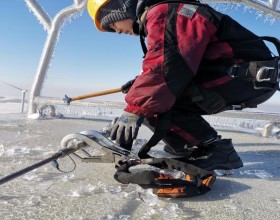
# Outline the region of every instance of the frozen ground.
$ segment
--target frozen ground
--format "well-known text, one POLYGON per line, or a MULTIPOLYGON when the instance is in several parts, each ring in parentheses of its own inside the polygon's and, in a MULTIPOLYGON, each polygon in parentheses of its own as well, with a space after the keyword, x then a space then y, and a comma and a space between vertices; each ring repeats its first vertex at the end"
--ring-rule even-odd
MULTIPOLYGON (((77 166, 75 171, 69 174, 60 173, 49 164, 19 178, 0 186, 0 218, 4 220, 29 219, 71 219, 75 220, 94 219, 156 219, 280 219, 280 150, 279 139, 261 137, 236 128, 223 126, 217 128, 224 138, 233 138, 236 148, 243 160, 245 166, 238 170, 234 170, 231 176, 219 176, 211 192, 199 197, 188 199, 169 199, 159 198, 135 185, 124 186, 112 179, 115 172, 114 164, 87 164, 76 160, 77 166)), ((28 119, 22 114, 0 114, 0 164, 1 168, 0 177, 4 176, 44 159, 60 149, 60 141, 67 134, 79 132, 83 130, 99 130, 105 126, 106 122, 89 120, 59 119, 33 120, 28 119)), ((68 170, 73 169, 73 164, 66 158, 61 161, 61 169, 68 170)), ((152 134, 143 126, 139 135, 139 139, 147 139, 152 134)), ((154 151, 161 150, 162 145, 158 145, 154 151)))

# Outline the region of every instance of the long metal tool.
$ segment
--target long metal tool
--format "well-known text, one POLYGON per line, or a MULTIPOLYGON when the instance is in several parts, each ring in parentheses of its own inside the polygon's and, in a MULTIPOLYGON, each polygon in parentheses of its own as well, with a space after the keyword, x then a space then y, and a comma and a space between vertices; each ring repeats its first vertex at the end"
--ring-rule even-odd
MULTIPOLYGON (((121 160, 139 160, 137 154, 131 152, 120 147, 116 145, 100 133, 94 130, 90 130, 68 135, 63 138, 61 142, 62 149, 48 158, 30 166, 11 174, 0 179, 0 185, 12 180, 29 172, 46 164, 50 162, 57 162, 56 160, 64 157, 71 154, 83 162, 109 163, 116 163, 121 160), (98 151, 99 155, 95 155, 97 154, 92 152, 98 151)), ((147 162, 151 162, 148 159, 147 162)))
POLYGON ((115 88, 117 89, 106 90, 94 93, 87 94, 73 97, 71 98, 66 95, 65 94, 65 98, 63 99, 65 103, 69 105, 71 101, 72 102, 73 101, 85 99, 99 96, 111 94, 120 92, 123 90, 120 88, 115 88))

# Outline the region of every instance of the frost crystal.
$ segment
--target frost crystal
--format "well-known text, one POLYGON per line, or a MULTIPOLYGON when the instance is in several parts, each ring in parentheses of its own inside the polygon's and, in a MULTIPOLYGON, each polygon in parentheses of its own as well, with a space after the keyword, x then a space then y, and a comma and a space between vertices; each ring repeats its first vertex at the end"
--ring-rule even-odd
POLYGON ((218 11, 225 14, 228 14, 234 10, 239 11, 245 13, 251 13, 251 15, 255 9, 256 11, 256 20, 258 20, 261 18, 266 22, 270 23, 271 25, 275 23, 275 21, 280 19, 280 4, 278 0, 266 1, 259 0, 249 1, 232 1, 228 2, 224 1, 205 0, 204 3, 209 3, 210 6, 214 8, 218 11), (267 14, 264 18, 263 14, 267 14))

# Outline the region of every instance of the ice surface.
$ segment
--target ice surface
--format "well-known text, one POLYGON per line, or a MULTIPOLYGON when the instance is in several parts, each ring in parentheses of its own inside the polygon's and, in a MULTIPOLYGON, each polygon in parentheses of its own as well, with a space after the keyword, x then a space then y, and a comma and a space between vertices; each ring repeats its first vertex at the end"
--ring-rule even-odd
MULTIPOLYGON (((259 121, 236 119, 221 119, 209 118, 210 121, 224 138, 232 138, 235 145, 244 163, 244 168, 234 171, 229 175, 218 176, 211 192, 196 198, 184 199, 169 199, 157 197, 150 189, 144 189, 135 184, 123 185, 114 180, 113 176, 115 172, 114 164, 83 163, 76 161, 77 166, 76 170, 69 174, 61 173, 49 164, 12 181, 0 186, 0 217, 5 216, 4 220, 31 219, 155 219, 163 220, 188 219, 279 219, 279 200, 280 184, 278 184, 280 176, 279 151, 279 139, 265 138, 256 134, 255 127, 262 125, 259 121), (259 203, 260 199, 266 203, 259 203)), ((1 169, 0 177, 4 176, 44 159, 61 148, 60 141, 66 135, 84 130, 102 130, 108 123, 93 120, 61 119, 30 120, 18 115, 0 114, 0 147, 2 154, 0 162, 1 169)), ((139 137, 135 144, 139 147, 146 142, 145 138, 151 135, 150 131, 142 125, 140 130, 139 137)), ((66 170, 74 165, 66 157, 61 163, 61 168, 66 170)), ((161 156, 163 143, 151 150, 161 156)), ((179 172, 174 177, 180 178, 179 172)))
POLYGON ((243 175, 255 176, 260 178, 263 179, 268 179, 273 178, 273 175, 269 173, 265 170, 243 170, 245 171, 240 171, 240 174, 243 175))

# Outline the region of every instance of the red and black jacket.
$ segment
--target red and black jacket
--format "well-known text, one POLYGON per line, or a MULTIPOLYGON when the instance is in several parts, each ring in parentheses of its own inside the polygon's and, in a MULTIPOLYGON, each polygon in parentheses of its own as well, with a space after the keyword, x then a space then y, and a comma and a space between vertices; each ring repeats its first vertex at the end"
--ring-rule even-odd
MULTIPOLYGON (((171 109, 178 98, 185 92, 192 81, 205 88, 210 88, 224 84, 233 79, 227 73, 227 69, 234 64, 254 60, 263 60, 271 58, 271 52, 264 43, 262 39, 245 28, 228 16, 218 12, 209 6, 204 4, 192 3, 195 1, 185 1, 186 3, 173 2, 159 4, 148 10, 144 24, 148 50, 143 61, 142 74, 138 76, 125 98, 127 103, 125 110, 129 112, 147 117, 166 112, 171 109)), ((148 1, 143 0, 139 2, 137 10, 139 18, 140 17, 148 1)))

